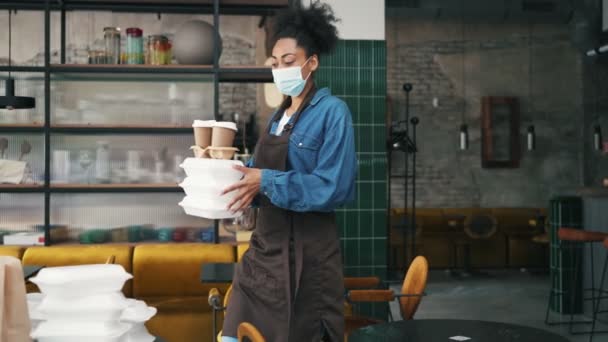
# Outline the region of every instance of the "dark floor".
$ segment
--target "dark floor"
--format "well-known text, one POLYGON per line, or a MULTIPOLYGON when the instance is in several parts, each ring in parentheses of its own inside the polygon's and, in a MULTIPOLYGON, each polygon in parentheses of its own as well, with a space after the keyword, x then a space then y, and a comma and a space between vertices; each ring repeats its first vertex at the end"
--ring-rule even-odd
MULTIPOLYGON (((431 271, 425 297, 420 305, 415 317, 416 319, 445 318, 452 318, 493 321, 511 323, 529 326, 552 331, 567 337, 572 342, 586 342, 590 339, 588 335, 570 335, 566 326, 548 326, 544 324, 545 312, 548 299, 549 275, 536 272, 518 271, 490 271, 485 275, 480 275, 464 277, 455 277, 444 271, 431 271)), ((594 336, 593 342, 608 342, 608 334, 594 336)), ((393 302, 390 307, 394 318, 399 318, 397 303, 393 302)), ((400 292, 400 286, 394 286, 395 291, 400 292)), ((600 327, 608 331, 608 324, 600 327)), ((559 315, 552 316, 553 319, 560 319, 559 315)), ((608 313, 603 319, 608 321, 608 313)))

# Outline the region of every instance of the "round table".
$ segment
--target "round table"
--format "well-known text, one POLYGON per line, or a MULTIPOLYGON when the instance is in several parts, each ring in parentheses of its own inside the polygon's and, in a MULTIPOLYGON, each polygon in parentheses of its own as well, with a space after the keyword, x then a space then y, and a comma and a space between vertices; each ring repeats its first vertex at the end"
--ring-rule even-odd
POLYGON ((562 342, 570 342, 566 338, 550 332, 535 328, 524 326, 496 322, 465 320, 441 319, 423 319, 419 320, 400 321, 385 323, 364 327, 353 331, 348 338, 349 342, 425 342, 450 342, 455 341, 484 342, 488 341, 495 342, 537 342, 541 341, 562 342), (455 338, 459 336, 471 338, 468 341, 455 338))

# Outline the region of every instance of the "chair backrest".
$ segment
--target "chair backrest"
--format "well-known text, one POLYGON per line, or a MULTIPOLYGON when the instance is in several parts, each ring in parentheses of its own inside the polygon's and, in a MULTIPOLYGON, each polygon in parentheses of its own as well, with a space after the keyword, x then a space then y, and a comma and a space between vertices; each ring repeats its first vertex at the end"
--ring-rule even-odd
POLYGON ((247 322, 244 322, 239 324, 237 332, 238 340, 240 342, 264 342, 266 341, 259 331, 258 331, 256 327, 251 324, 247 322))
POLYGON ((497 221, 495 217, 489 214, 479 214, 470 216, 465 220, 464 229, 465 233, 472 239, 488 239, 497 233, 497 221))
MULTIPOLYGON (((223 306, 226 307, 227 307, 229 302, 232 290, 232 285, 230 285, 227 290, 224 296, 223 301, 223 306)), ((224 312, 225 314, 225 311, 224 312)))
POLYGON ((111 255, 107 258, 105 263, 108 264, 115 264, 116 259, 115 255, 111 255))
POLYGON ((413 318, 417 310, 426 286, 428 274, 428 262, 426 258, 422 256, 417 256, 412 262, 405 276, 402 288, 402 294, 410 296, 399 297, 399 303, 403 320, 409 320, 413 318))

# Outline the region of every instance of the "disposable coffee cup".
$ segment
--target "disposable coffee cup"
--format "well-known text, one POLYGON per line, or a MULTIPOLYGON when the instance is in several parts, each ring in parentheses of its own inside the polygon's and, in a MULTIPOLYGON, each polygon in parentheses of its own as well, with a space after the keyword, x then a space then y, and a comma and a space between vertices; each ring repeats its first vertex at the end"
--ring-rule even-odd
POLYGON ((195 141, 195 145, 200 147, 204 149, 211 145, 212 133, 213 128, 216 120, 195 120, 192 126, 193 126, 195 141))
POLYGON ((232 147, 234 142, 235 136, 237 132, 237 128, 236 123, 232 122, 216 122, 213 127, 212 140, 211 146, 216 147, 232 147))

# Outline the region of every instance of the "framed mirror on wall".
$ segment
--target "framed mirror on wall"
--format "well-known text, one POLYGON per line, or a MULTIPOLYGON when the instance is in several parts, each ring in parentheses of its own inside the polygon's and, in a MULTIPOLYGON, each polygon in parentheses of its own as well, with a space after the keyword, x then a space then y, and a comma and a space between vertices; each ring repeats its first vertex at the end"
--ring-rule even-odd
POLYGON ((519 103, 516 97, 508 97, 488 96, 482 98, 482 109, 481 126, 482 146, 481 155, 483 168, 519 168, 521 156, 519 136, 520 116, 519 103))

